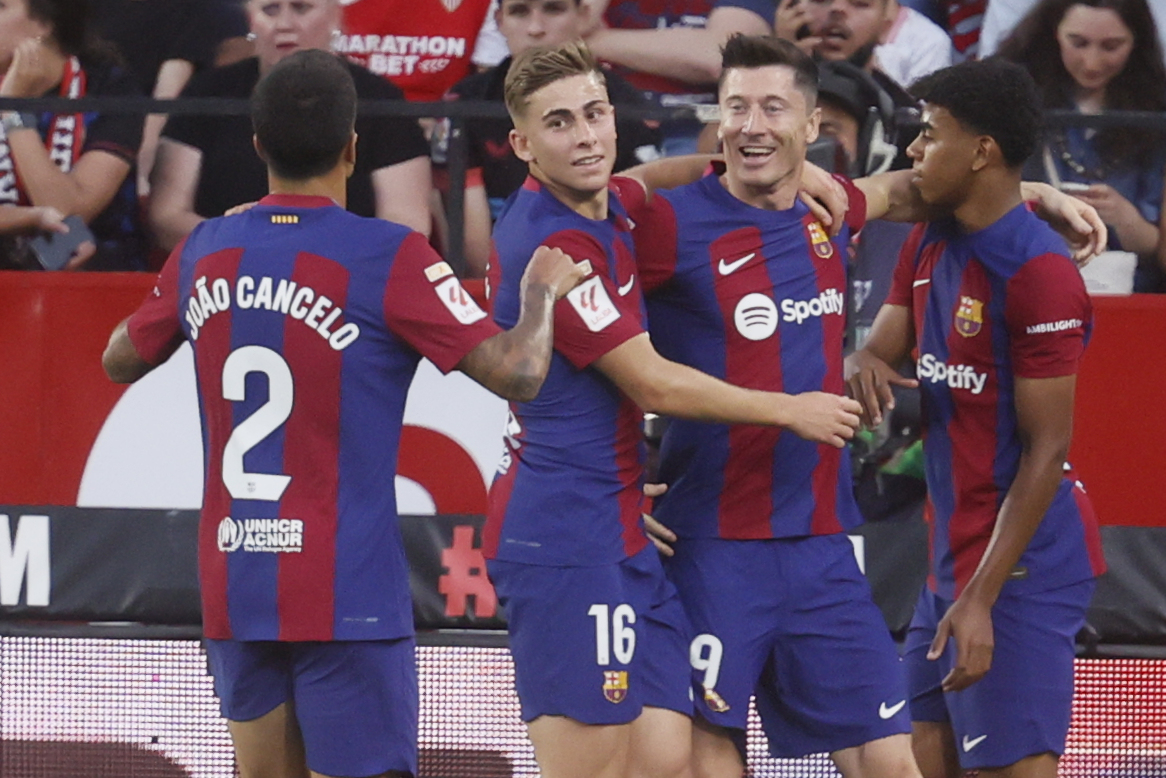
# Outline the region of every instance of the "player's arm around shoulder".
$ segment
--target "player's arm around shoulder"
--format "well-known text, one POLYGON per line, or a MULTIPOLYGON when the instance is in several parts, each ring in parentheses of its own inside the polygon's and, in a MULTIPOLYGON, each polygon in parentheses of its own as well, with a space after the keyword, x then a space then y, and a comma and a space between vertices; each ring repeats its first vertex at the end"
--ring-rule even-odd
POLYGON ((555 303, 583 280, 589 271, 560 249, 538 246, 523 275, 520 288, 521 310, 517 324, 511 329, 488 338, 473 349, 457 364, 457 368, 490 390, 509 400, 528 402, 537 396, 549 369, 553 347, 555 303))
POLYGON ((687 366, 666 359, 656 352, 645 332, 628 340, 596 360, 594 364, 643 410, 687 419, 734 424, 751 424, 786 427, 805 439, 840 447, 852 437, 859 423, 858 404, 848 398, 821 392, 810 392, 794 395, 747 389, 730 384, 687 366))

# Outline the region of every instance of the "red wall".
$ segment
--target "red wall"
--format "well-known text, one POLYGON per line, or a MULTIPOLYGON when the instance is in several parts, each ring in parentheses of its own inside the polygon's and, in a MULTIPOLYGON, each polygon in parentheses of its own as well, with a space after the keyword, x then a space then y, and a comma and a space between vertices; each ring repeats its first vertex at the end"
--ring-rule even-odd
MULTIPOLYGON (((0 273, 0 412, 0 504, 74 504, 88 453, 105 418, 123 390, 106 379, 100 365, 100 356, 113 326, 134 309, 152 286, 153 277, 139 274, 0 273)), ((1166 477, 1166 415, 1161 411, 1166 397, 1166 297, 1138 295, 1124 298, 1095 297, 1096 327, 1079 381, 1072 459, 1104 524, 1166 526, 1158 479, 1166 477)), ((482 512, 485 506, 480 484, 464 494, 459 484, 469 479, 447 478, 450 451, 436 457, 424 435, 405 436, 401 454, 401 471, 428 487, 441 512, 482 512)))

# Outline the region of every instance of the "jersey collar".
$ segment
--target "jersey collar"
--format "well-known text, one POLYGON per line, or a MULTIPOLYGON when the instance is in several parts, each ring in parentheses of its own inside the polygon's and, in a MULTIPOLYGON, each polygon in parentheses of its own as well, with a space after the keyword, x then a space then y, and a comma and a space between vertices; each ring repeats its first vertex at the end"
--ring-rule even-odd
POLYGON ((339 207, 333 199, 321 196, 288 194, 269 194, 259 201, 259 205, 282 207, 317 208, 334 206, 339 207))

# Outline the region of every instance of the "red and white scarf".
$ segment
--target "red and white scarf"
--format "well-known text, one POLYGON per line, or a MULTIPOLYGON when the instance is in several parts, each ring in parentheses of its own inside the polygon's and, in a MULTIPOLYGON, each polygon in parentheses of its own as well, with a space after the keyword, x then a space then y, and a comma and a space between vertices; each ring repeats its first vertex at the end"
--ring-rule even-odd
MULTIPOLYGON (((63 172, 68 173, 81 155, 85 137, 84 117, 82 113, 70 114, 54 114, 45 143, 51 159, 63 172)), ((0 204, 30 204, 21 184, 4 130, 0 126, 0 204)), ((87 87, 87 77, 77 57, 73 56, 66 61, 64 74, 58 90, 61 97, 76 98, 85 96, 87 87)))

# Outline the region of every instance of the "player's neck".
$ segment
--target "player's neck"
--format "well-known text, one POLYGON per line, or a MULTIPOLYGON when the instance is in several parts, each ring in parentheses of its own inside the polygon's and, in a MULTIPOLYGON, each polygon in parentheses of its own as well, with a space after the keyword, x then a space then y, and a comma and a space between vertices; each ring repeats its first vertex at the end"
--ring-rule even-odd
POLYGON ((279 177, 269 170, 268 176, 269 190, 271 194, 311 196, 325 197, 333 200, 342 208, 346 207, 347 183, 347 176, 344 169, 338 167, 320 176, 305 179, 293 180, 279 177))
POLYGON ((1020 188, 1020 174, 1001 170, 981 172, 980 179, 974 183, 968 196, 955 210, 953 215, 965 232, 970 233, 977 232, 991 226, 1023 201, 1020 188))
POLYGON ((759 209, 773 211, 782 211, 793 207, 796 201, 801 172, 800 166, 771 185, 758 185, 744 181, 740 177, 736 176, 731 168, 727 168, 724 175, 720 177, 721 184, 732 195, 746 204, 759 209))
POLYGON ((549 178, 534 164, 530 164, 531 175, 538 180, 546 190, 562 203, 583 217, 594 220, 605 220, 608 215, 608 191, 606 187, 597 191, 578 190, 558 183, 549 178))

